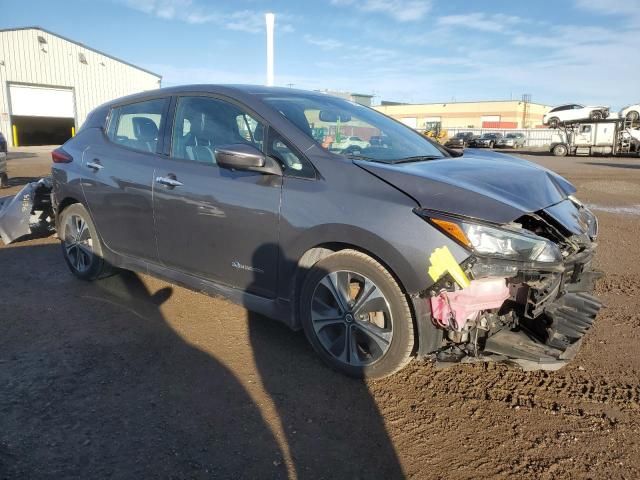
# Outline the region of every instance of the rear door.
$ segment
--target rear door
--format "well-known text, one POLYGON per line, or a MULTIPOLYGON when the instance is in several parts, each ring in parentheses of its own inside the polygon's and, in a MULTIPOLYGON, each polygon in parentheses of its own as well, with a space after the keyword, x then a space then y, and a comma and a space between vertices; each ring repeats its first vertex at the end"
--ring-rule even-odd
POLYGON ((112 250, 118 253, 150 260, 157 261, 153 216, 152 185, 153 176, 159 152, 162 148, 161 136, 169 104, 169 97, 146 100, 115 107, 110 111, 108 130, 100 139, 85 150, 82 158, 83 178, 83 190, 90 212, 104 243, 112 250))
POLYGON ((279 253, 278 238, 282 176, 219 168, 215 160, 215 147, 222 145, 245 143, 262 150, 266 127, 258 117, 229 100, 207 96, 182 96, 175 100, 169 155, 158 160, 154 176, 153 194, 159 258, 167 267, 269 297, 275 296, 279 253))

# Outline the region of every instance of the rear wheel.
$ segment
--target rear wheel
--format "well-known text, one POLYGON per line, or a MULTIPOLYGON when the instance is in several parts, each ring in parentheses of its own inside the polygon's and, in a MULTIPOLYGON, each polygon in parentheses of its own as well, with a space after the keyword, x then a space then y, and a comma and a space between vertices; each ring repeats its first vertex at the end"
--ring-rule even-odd
POLYGON ((71 205, 61 212, 59 223, 60 227, 59 235, 61 242, 64 259, 71 272, 77 277, 83 280, 89 281, 104 277, 114 273, 112 269, 103 258, 102 247, 97 231, 87 211, 83 205, 78 203, 71 205))
POLYGON ((324 258, 314 265, 305 278, 300 301, 302 322, 306 336, 314 349, 329 366, 350 376, 357 377, 381 378, 396 372, 409 363, 414 345, 414 334, 413 319, 406 297, 390 273, 376 261, 363 253, 352 250, 344 250, 324 258))
POLYGON ((566 156, 568 153, 568 149, 566 145, 562 144, 558 144, 553 147, 552 152, 554 156, 566 156))
POLYGON ((548 123, 551 128, 556 128, 559 126, 560 122, 560 120, 556 117, 552 117, 549 121, 548 123))
POLYGON ((593 120, 602 120, 604 117, 604 115, 602 111, 596 110, 591 113, 590 118, 593 120))

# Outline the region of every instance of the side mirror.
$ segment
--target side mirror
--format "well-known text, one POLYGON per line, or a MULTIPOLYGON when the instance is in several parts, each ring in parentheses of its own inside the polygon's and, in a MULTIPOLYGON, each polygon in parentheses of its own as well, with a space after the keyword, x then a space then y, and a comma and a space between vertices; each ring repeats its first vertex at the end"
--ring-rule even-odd
POLYGON ((464 149, 457 149, 444 146, 441 148, 444 148, 449 154, 452 157, 457 158, 455 157, 460 157, 464 155, 464 149))
POLYGON ((266 156, 254 146, 247 144, 231 144, 229 145, 223 145, 216 147, 214 151, 216 162, 220 167, 230 169, 249 171, 255 171, 267 174, 272 174, 277 175, 282 173, 277 162, 266 156))

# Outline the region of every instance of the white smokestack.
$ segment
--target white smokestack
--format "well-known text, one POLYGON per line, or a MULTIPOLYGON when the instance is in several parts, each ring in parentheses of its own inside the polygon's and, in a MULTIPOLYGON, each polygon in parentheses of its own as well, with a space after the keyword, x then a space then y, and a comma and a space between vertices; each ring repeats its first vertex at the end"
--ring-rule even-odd
POLYGON ((275 13, 266 13, 265 17, 266 21, 267 47, 267 63, 266 86, 274 86, 274 35, 275 13))

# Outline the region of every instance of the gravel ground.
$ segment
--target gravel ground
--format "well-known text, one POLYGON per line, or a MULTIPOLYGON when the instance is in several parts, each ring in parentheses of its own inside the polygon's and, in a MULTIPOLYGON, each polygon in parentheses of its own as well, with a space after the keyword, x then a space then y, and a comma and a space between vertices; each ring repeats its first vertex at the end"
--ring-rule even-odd
MULTIPOLYGON (((534 153, 520 155, 565 175, 578 186, 579 197, 598 211, 601 233, 597 265, 607 273, 597 288, 606 305, 573 364, 555 373, 521 371, 499 365, 462 365, 444 370, 415 362, 397 375, 381 381, 358 382, 335 374, 321 365, 300 333, 222 300, 212 298, 142 275, 128 274, 89 284, 74 279, 66 270, 55 238, 31 240, 0 248, 0 478, 402 478, 629 478, 640 478, 640 349, 640 159, 586 158, 559 159, 534 153)), ((20 149, 9 163, 12 193, 29 179, 43 176, 49 168, 48 149, 20 149)))

